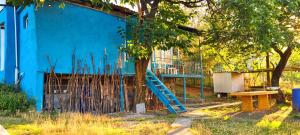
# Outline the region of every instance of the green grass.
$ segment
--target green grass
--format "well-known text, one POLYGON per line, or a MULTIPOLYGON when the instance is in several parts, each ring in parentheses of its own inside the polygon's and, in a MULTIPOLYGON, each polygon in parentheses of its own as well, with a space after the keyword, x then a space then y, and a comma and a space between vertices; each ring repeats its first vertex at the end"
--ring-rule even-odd
POLYGON ((66 113, 55 115, 32 113, 31 114, 27 113, 19 116, 0 116, 0 124, 4 126, 8 131, 12 135, 20 135, 24 134, 29 135, 45 134, 66 135, 80 134, 87 135, 137 135, 141 134, 146 135, 162 135, 167 133, 167 131, 171 129, 170 124, 176 119, 172 116, 168 116, 164 117, 160 116, 156 116, 153 118, 136 118, 128 119, 121 116, 109 116, 107 115, 97 116, 89 114, 66 113))
POLYGON ((280 106, 271 112, 264 114, 260 112, 252 113, 251 114, 245 113, 239 113, 236 109, 236 107, 233 107, 218 109, 203 110, 202 114, 203 113, 210 117, 205 118, 194 120, 192 126, 191 130, 193 134, 206 135, 296 135, 300 134, 300 118, 299 120, 300 113, 292 112, 292 108, 287 106, 280 106))
MULTIPOLYGON (((153 115, 145 117, 131 117, 132 115, 121 113, 110 115, 97 115, 73 113, 51 114, 36 113, 32 112, 30 113, 22 113, 15 116, 0 116, 0 124, 4 126, 11 135, 53 135, 51 134, 60 135, 71 135, 75 134, 92 135, 165 135, 171 128, 171 124, 177 116, 173 114, 165 115, 153 115)), ((191 132, 196 135, 290 135, 290 134, 294 135, 300 134, 300 113, 292 112, 292 108, 290 106, 278 105, 270 111, 266 112, 244 113, 240 112, 239 106, 224 107, 212 109, 197 110, 192 113, 204 114, 195 118, 192 123, 191 132)))
POLYGON ((283 122, 279 127, 277 127, 279 123, 275 122, 269 122, 263 123, 267 125, 265 126, 259 126, 256 124, 260 121, 256 120, 246 119, 236 119, 234 118, 226 120, 219 118, 214 119, 196 120, 193 124, 192 128, 192 132, 195 134, 210 135, 210 134, 219 135, 283 135, 300 134, 300 127, 299 122, 287 121, 283 122), (272 128, 273 126, 278 128, 272 128))

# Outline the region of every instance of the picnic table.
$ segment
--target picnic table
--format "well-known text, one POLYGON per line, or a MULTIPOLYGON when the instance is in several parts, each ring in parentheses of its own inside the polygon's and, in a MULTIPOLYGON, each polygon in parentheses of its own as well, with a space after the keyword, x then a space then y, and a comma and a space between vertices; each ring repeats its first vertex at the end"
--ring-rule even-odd
POLYGON ((229 94, 232 96, 242 97, 241 98, 242 102, 242 106, 241 110, 244 112, 253 112, 254 110, 253 101, 253 97, 256 96, 258 97, 258 110, 260 111, 265 110, 269 110, 271 107, 269 99, 270 95, 274 94, 278 94, 278 91, 252 91, 248 92, 236 92, 229 94))

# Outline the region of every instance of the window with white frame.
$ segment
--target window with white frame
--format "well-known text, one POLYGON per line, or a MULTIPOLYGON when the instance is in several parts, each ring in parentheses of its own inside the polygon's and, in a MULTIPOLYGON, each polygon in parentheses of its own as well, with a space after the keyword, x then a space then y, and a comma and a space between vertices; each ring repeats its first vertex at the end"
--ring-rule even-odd
MULTIPOLYGON (((6 4, 6 0, 0 0, 0 4, 6 4)), ((4 7, 5 6, 0 6, 0 12, 4 7)))
POLYGON ((23 25, 24 29, 27 29, 28 27, 28 15, 25 15, 23 18, 23 25))
POLYGON ((0 70, 3 71, 4 69, 5 53, 4 55, 5 51, 5 28, 4 24, 1 24, 0 27, 0 44, 1 42, 0 49, 0 70))

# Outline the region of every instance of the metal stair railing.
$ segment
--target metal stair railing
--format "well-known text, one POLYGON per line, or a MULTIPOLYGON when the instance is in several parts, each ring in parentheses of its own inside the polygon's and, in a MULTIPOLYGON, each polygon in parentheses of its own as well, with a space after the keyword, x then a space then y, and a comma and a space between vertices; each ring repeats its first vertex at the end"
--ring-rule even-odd
POLYGON ((186 109, 171 91, 162 83, 156 75, 149 70, 147 70, 146 80, 146 84, 148 87, 158 98, 167 108, 171 113, 177 113, 186 112, 186 109))

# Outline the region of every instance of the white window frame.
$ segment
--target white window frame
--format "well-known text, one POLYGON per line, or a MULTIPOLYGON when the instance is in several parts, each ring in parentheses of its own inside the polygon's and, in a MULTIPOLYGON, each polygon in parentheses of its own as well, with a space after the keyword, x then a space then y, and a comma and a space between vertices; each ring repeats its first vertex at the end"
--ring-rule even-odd
MULTIPOLYGON (((6 0, 0 0, 0 4, 6 4, 6 0)), ((0 6, 0 12, 4 7, 5 6, 0 6)))
POLYGON ((28 14, 26 14, 23 18, 23 28, 25 29, 29 28, 28 27, 29 20, 28 21, 29 17, 28 19, 28 14))

